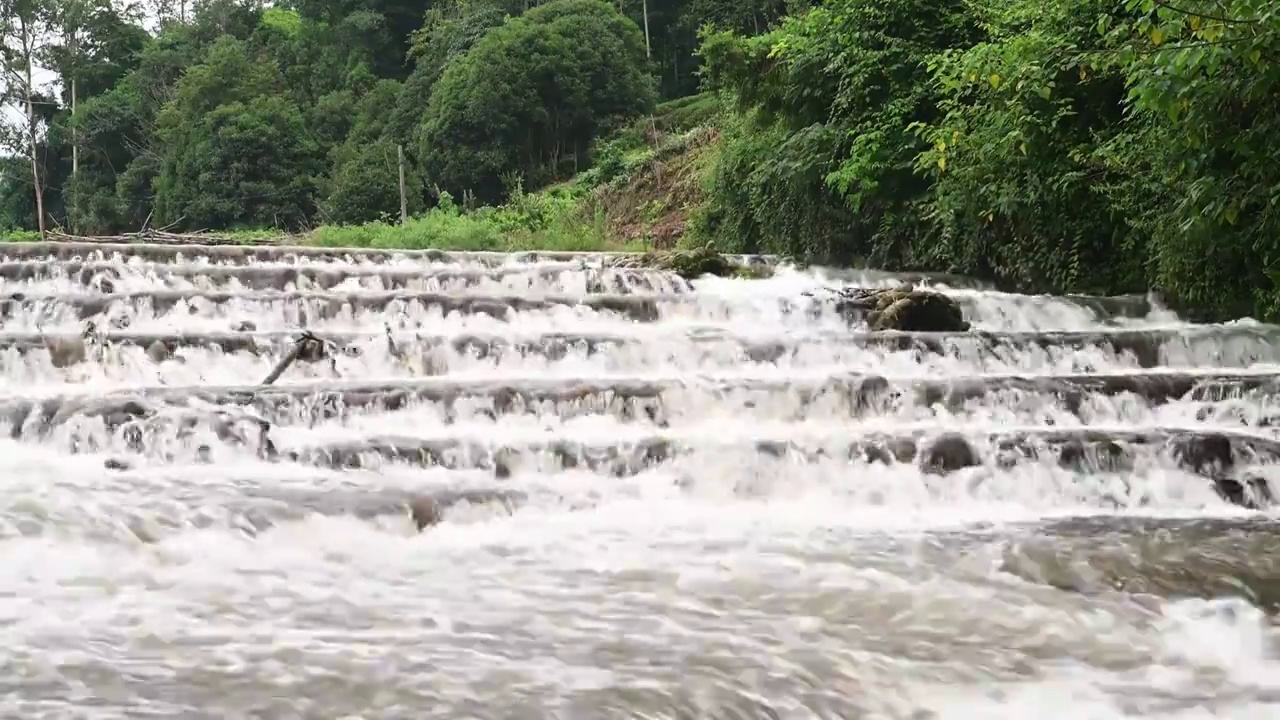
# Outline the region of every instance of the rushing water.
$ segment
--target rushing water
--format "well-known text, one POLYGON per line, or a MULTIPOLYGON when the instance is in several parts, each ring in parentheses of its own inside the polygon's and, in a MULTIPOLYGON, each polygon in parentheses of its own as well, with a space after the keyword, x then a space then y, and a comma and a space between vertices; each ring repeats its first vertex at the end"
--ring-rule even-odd
POLYGON ((1 445, 0 716, 19 718, 562 718, 1171 719, 1280 717, 1280 644, 1267 614, 1280 600, 1280 535, 1270 513, 1230 505, 1161 443, 1130 443, 1134 432, 1218 430, 1249 442, 1276 442, 1279 410, 1270 384, 1210 395, 1106 391, 1081 376, 1280 372, 1280 334, 1252 324, 1197 329, 1140 298, 1108 302, 1008 295, 954 282, 953 294, 986 342, 949 338, 939 346, 878 344, 802 294, 831 283, 893 285, 890 274, 778 272, 772 280, 682 280, 657 273, 598 269, 599 259, 438 258, 209 260, 102 257, 48 260, 8 250, 0 362, 5 402, 60 396, 52 419, 11 414, 1 445), (293 365, 276 384, 316 389, 222 408, 235 419, 269 419, 279 458, 264 456, 255 438, 221 432, 209 418, 222 390, 196 398, 183 387, 257 384, 271 369, 300 325, 343 346, 325 358, 293 365), (863 437, 904 436, 923 446, 945 431, 968 436, 980 464, 944 474, 848 450, 863 437), (1131 463, 1066 466, 1037 432, 1084 429, 1118 437, 1131 463), (75 404, 77 397, 169 386, 149 399, 145 432, 75 404), (908 391, 874 401, 849 389, 861 374, 904 387, 966 382, 978 389, 945 401, 908 391), (590 293, 657 297, 655 316, 573 301, 590 293), (444 521, 419 533, 405 504, 418 496, 437 499, 444 521), (430 293, 492 296, 495 302, 442 311, 430 293), (386 437, 433 446, 463 440, 453 449, 388 453, 386 437), (90 338, 70 360, 46 346, 74 342, 91 322, 90 338), (1119 336, 1151 340, 1144 356, 1108 341, 1119 336), (324 387, 381 382, 382 389, 320 395, 324 387), (1074 401, 1050 389, 1053 377, 1082 387, 1074 401), (520 309, 511 296, 564 301, 520 309), (156 420, 188 413, 191 426, 156 420))

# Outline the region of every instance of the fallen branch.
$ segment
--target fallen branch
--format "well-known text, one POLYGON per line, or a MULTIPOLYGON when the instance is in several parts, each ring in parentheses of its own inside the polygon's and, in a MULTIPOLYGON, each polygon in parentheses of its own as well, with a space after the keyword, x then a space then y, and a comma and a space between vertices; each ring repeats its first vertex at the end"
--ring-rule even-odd
POLYGON ((288 353, 281 359, 269 374, 259 385, 272 385, 306 350, 317 351, 325 345, 324 341, 309 331, 304 331, 294 342, 288 353))
POLYGON ((47 234, 54 242, 74 242, 108 244, 120 244, 141 243, 165 245, 192 245, 211 246, 244 244, 261 245, 277 245, 289 241, 289 235, 282 235, 246 241, 236 240, 228 236, 203 233, 177 233, 145 228, 135 233, 108 235, 95 235, 91 236, 72 234, 59 231, 51 231, 47 234))

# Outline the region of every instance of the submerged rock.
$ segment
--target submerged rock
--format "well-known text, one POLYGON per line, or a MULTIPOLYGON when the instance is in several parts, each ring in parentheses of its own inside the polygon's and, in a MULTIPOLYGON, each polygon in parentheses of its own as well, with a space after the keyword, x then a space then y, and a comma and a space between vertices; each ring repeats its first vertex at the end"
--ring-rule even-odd
POLYGON ((67 338, 46 338, 45 343, 52 365, 56 368, 62 369, 87 361, 87 348, 85 340, 79 337, 71 337, 67 338))
POLYGON ((159 363, 172 358, 172 352, 168 345, 161 340, 157 339, 148 345, 146 349, 147 356, 154 362, 159 363))
POLYGON ((441 509, 436 500, 428 496, 418 496, 410 499, 407 504, 411 518, 419 532, 439 523, 442 518, 441 509))

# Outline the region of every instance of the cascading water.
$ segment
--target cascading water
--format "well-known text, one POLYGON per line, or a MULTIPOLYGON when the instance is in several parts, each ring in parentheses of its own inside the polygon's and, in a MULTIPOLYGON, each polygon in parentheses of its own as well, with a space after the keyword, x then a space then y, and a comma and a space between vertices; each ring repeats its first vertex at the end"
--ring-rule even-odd
POLYGON ((0 414, 4 503, 0 507, 0 706, 4 717, 341 718, 856 718, 947 719, 1276 718, 1280 713, 1280 660, 1269 614, 1280 607, 1280 528, 1264 497, 1280 452, 1280 329, 1251 323, 1195 327, 1141 298, 1049 298, 1002 294, 946 278, 974 330, 956 335, 868 334, 807 293, 834 282, 890 287, 901 279, 884 273, 778 271, 771 280, 681 279, 659 272, 604 267, 601 256, 396 255, 146 247, 102 250, 72 245, 6 247, 0 267, 0 414), (331 344, 289 368, 272 388, 255 388, 304 327, 331 344))

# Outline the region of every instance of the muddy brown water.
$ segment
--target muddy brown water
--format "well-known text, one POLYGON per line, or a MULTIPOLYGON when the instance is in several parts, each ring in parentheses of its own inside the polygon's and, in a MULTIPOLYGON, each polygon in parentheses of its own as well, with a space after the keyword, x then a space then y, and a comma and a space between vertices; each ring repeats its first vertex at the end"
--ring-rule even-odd
POLYGON ((681 279, 592 257, 309 252, 31 245, 3 251, 0 328, 0 630, 0 716, 20 718, 611 718, 1174 719, 1280 717, 1280 516, 1261 500, 1248 509, 1223 498, 1227 480, 1277 488, 1279 329, 1251 323, 1193 327, 1149 300, 1012 296, 955 278, 921 278, 958 299, 976 332, 963 336, 867 336, 806 293, 833 282, 888 286, 902 279, 889 273, 786 269, 767 280, 681 279), (270 393, 254 390, 302 326, 335 344, 287 370, 270 393))

